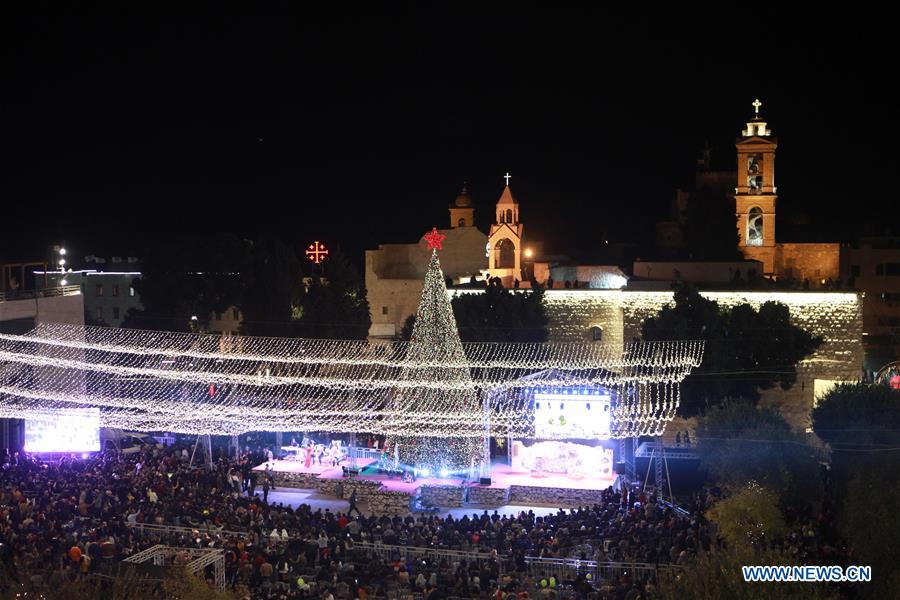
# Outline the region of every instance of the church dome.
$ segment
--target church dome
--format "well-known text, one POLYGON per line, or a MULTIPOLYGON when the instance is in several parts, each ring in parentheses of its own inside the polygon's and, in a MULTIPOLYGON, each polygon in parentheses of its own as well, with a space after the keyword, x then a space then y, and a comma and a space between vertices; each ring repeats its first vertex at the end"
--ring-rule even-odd
POLYGON ((466 208, 472 206, 472 200, 468 190, 468 185, 464 184, 462 189, 460 193, 456 198, 454 202, 453 206, 459 208, 466 208))

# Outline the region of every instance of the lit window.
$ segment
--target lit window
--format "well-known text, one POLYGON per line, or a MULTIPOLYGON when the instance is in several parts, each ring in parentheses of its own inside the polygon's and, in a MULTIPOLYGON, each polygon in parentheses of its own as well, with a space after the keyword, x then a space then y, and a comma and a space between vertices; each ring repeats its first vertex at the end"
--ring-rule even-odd
POLYGON ((113 286, 112 284, 112 296, 114 297, 118 297, 119 295, 119 286, 118 284, 114 284, 113 286))
POLYGON ((746 246, 762 246, 764 237, 764 224, 762 210, 758 207, 752 207, 748 215, 747 227, 746 246))
POLYGON ((135 295, 135 290, 132 285, 129 288, 129 295, 130 297, 134 297, 135 295))
POLYGON ((97 297, 101 297, 104 295, 103 284, 96 284, 95 289, 95 294, 97 297))

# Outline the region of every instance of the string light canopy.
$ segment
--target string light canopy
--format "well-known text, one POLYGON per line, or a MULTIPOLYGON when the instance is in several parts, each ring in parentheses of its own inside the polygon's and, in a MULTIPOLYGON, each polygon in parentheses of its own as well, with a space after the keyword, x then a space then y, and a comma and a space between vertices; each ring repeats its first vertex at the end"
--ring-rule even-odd
POLYGON ((602 344, 460 343, 436 249, 432 253, 412 340, 404 342, 251 337, 44 324, 23 335, 0 334, 0 417, 36 418, 60 408, 100 408, 102 426, 139 430, 232 435, 249 431, 318 431, 375 433, 398 437, 461 439, 473 453, 482 436, 534 435, 532 390, 556 387, 602 387, 612 396, 610 437, 658 434, 675 415, 680 382, 702 361, 703 343, 698 341, 636 342, 617 348, 602 344))

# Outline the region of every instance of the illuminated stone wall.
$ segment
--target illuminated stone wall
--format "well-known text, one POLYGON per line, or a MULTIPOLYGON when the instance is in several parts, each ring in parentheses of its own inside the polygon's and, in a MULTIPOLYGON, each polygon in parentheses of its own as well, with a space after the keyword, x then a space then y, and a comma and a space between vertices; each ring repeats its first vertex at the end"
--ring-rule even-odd
POLYGON ((812 287, 822 286, 822 280, 831 279, 837 281, 840 277, 840 244, 834 243, 779 243, 776 248, 775 263, 775 270, 779 277, 791 277, 798 280, 808 279, 812 287))
MULTIPOLYGON (((796 428, 806 428, 809 423, 809 413, 813 405, 815 379, 842 380, 860 377, 863 360, 862 333, 862 301, 855 292, 749 292, 701 292, 705 297, 717 301, 724 309, 745 302, 756 308, 765 301, 774 300, 788 305, 794 322, 808 331, 823 338, 823 343, 813 356, 798 365, 798 380, 791 390, 774 389, 763 392, 763 401, 775 405, 796 428)), ((601 343, 617 347, 640 336, 641 326, 644 320, 657 314, 664 305, 672 302, 672 291, 548 290, 545 296, 545 303, 550 319, 550 341, 589 341, 591 337, 590 327, 599 326, 604 331, 601 343)))

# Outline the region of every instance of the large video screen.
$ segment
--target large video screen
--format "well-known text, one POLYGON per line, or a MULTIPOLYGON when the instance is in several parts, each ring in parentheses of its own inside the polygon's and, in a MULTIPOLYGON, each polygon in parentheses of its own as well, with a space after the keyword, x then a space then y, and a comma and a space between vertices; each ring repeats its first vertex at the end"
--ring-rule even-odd
POLYGON ((96 408, 87 408, 83 409, 60 409, 48 411, 44 417, 25 419, 25 451, 34 453, 51 452, 91 452, 100 450, 100 411, 96 408))
POLYGON ((592 394, 581 395, 575 394, 553 393, 538 392, 534 396, 534 415, 535 439, 608 439, 610 432, 610 395, 592 394))

